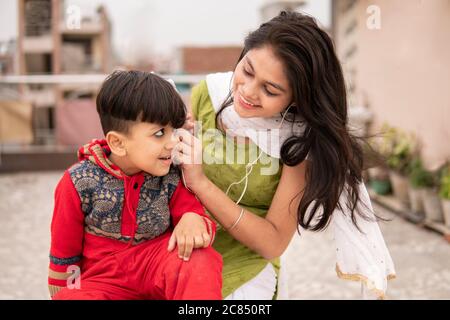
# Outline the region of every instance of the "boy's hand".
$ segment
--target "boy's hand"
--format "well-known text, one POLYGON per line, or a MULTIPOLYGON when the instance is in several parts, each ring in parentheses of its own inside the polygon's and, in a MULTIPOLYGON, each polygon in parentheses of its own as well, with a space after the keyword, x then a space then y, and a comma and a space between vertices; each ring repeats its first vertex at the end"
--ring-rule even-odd
POLYGON ((205 219, 208 224, 211 222, 196 213, 190 212, 186 212, 182 217, 174 229, 169 242, 168 251, 172 251, 177 244, 178 248, 178 254, 181 259, 188 261, 192 252, 193 248, 205 248, 209 246, 211 242, 211 237, 206 226, 205 219))

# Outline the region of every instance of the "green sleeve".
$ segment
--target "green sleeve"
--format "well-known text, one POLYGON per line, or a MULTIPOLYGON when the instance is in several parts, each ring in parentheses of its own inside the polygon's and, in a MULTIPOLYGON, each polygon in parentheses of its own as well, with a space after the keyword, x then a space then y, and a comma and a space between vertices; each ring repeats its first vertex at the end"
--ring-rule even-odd
POLYGON ((209 100, 210 104, 211 103, 209 97, 207 85, 205 80, 202 80, 201 82, 192 88, 191 101, 192 112, 195 119, 198 120, 201 118, 199 114, 199 110, 202 110, 201 106, 205 104, 209 100))
POLYGON ((192 113, 196 121, 200 121, 202 124, 202 132, 204 132, 208 129, 212 129, 215 128, 215 112, 210 98, 206 81, 202 80, 199 84, 193 87, 191 97, 191 107, 192 113))

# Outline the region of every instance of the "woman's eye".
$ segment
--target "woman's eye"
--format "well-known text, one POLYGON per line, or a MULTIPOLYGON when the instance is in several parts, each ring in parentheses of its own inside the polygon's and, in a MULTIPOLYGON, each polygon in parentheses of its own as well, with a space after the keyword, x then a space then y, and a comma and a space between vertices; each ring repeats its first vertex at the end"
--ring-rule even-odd
POLYGON ((164 136, 164 129, 165 128, 161 129, 154 134, 156 137, 160 137, 164 136))
POLYGON ((243 69, 244 73, 249 76, 251 76, 251 73, 244 68, 243 69))
POLYGON ((271 92, 265 87, 264 86, 264 90, 268 96, 275 96, 278 95, 271 92))

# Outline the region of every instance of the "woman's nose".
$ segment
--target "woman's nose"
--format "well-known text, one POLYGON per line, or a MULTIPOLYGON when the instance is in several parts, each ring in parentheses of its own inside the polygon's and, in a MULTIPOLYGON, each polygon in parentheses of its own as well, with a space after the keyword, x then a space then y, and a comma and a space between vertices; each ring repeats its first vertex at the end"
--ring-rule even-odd
POLYGON ((242 92, 245 97, 245 98, 252 99, 254 103, 257 97, 256 90, 256 84, 253 82, 255 81, 249 81, 245 83, 242 88, 242 92))

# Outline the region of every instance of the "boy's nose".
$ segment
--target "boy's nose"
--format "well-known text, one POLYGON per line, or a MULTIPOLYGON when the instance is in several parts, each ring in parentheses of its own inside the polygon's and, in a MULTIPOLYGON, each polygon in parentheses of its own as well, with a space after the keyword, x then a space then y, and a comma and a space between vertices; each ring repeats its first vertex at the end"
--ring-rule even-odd
POLYGON ((165 148, 169 150, 173 149, 175 146, 179 141, 174 131, 171 136, 168 142, 166 143, 165 148))

